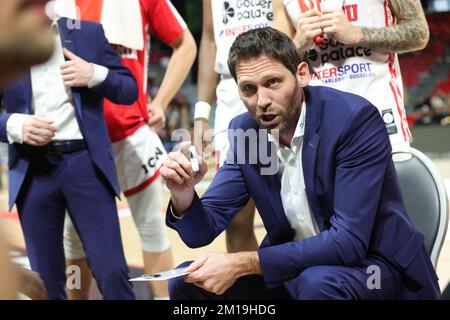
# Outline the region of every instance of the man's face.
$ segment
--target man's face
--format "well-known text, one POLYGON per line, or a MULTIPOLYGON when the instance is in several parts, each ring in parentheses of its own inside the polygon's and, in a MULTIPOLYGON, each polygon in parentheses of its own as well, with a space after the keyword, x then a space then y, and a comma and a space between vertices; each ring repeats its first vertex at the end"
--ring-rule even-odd
POLYGON ((46 0, 0 0, 0 86, 7 80, 26 70, 32 65, 41 63, 47 60, 51 55, 53 48, 53 40, 48 30, 50 22, 45 13, 46 0))
POLYGON ((238 62, 236 66, 236 74, 240 97, 249 111, 262 127, 270 130, 279 130, 281 135, 292 132, 294 132, 300 113, 301 104, 303 99, 303 93, 301 89, 309 82, 309 73, 307 63, 301 63, 298 68, 296 75, 294 75, 280 62, 270 57, 263 55, 257 58, 238 62))

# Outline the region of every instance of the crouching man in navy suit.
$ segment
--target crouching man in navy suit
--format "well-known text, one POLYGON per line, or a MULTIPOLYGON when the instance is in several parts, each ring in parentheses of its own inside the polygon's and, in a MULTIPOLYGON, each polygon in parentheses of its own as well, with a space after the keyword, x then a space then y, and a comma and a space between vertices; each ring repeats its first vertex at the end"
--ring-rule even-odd
POLYGON ((100 24, 74 21, 62 18, 53 22, 49 30, 54 36, 55 49, 49 61, 33 68, 19 81, 5 89, 3 99, 7 112, 0 117, 0 136, 2 141, 9 143, 9 206, 17 205, 31 267, 41 275, 47 288, 50 299, 65 299, 65 263, 63 247, 63 230, 65 213, 67 209, 81 237, 87 257, 104 299, 134 299, 122 246, 115 199, 119 192, 111 146, 103 115, 103 99, 106 98, 116 103, 131 104, 137 100, 137 89, 136 82, 129 70, 122 66, 119 57, 109 45, 100 24))
POLYGON ((207 253, 192 263, 183 264, 191 273, 184 277, 171 280, 169 287, 171 299, 435 299, 439 293, 437 277, 423 244, 424 237, 416 230, 405 209, 391 156, 391 147, 384 123, 376 108, 362 97, 328 88, 308 86, 310 70, 286 35, 269 28, 248 31, 237 38, 231 48, 228 62, 231 73, 237 82, 241 98, 249 112, 235 118, 230 125, 229 135, 231 146, 226 163, 218 172, 200 201, 193 187, 203 178, 207 170, 206 163, 201 163, 199 172, 195 173, 183 149, 171 154, 160 171, 172 195, 167 214, 167 224, 176 230, 189 247, 200 247, 209 244, 225 229, 234 216, 252 196, 268 233, 257 252, 221 253, 207 253), (279 164, 277 171, 270 169, 279 164))

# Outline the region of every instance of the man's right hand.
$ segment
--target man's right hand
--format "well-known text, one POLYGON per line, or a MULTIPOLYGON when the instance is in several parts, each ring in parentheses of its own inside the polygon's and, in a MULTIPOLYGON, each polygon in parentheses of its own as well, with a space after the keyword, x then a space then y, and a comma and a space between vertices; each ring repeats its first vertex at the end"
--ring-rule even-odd
POLYGON ((52 120, 39 116, 35 115, 31 115, 26 118, 23 124, 22 131, 23 143, 28 144, 34 146, 43 146, 48 144, 52 139, 57 131, 56 127, 52 126, 53 122, 52 120))
POLYGON ((190 143, 182 143, 182 144, 179 150, 168 154, 168 158, 163 164, 160 170, 161 175, 165 181, 167 187, 171 193, 174 209, 178 212, 185 212, 190 206, 194 197, 194 186, 203 179, 207 171, 207 166, 201 155, 198 155, 199 168, 199 172, 194 172, 189 158, 185 155, 188 155, 190 143))

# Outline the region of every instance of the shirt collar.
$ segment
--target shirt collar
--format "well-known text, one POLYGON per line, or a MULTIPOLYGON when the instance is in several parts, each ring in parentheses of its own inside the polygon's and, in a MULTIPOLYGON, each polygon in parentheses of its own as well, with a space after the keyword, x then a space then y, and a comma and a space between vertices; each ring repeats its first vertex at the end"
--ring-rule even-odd
POLYGON ((56 7, 56 0, 51 0, 47 3, 46 12, 47 16, 52 22, 50 28, 51 29, 55 28, 54 27, 58 28, 58 22, 60 18, 60 16, 57 12, 56 7))

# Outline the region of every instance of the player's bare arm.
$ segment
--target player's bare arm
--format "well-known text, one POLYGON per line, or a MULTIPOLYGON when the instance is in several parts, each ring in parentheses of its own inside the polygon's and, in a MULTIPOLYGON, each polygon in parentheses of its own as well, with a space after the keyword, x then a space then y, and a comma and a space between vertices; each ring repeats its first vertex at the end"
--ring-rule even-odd
POLYGON ((295 30, 293 25, 292 24, 288 14, 284 6, 283 1, 284 0, 273 0, 272 5, 272 9, 274 17, 273 24, 274 28, 279 30, 283 32, 288 35, 291 39, 294 37, 296 31, 295 30))
MULTIPOLYGON (((212 15, 211 0, 203 0, 202 5, 203 18, 202 33, 199 51, 199 61, 201 61, 198 67, 197 90, 197 101, 207 105, 211 105, 215 97, 215 92, 218 81, 218 75, 215 70, 215 60, 217 49, 214 34, 213 19, 212 15)), ((196 124, 195 125, 197 129, 199 125, 200 130, 194 130, 194 143, 198 151, 202 153, 205 157, 209 157, 208 152, 203 152, 211 140, 211 137, 207 136, 207 133, 210 132, 209 124, 208 120, 209 112, 199 112, 200 104, 195 105, 196 111, 194 115, 196 124)))
POLYGON ((397 25, 385 28, 361 28, 361 34, 362 38, 359 44, 377 51, 386 52, 394 52, 399 53, 423 49, 428 42, 429 36, 429 31, 427 22, 421 5, 420 0, 390 0, 390 4, 394 14, 398 21, 397 25))
POLYGON ((203 0, 203 19, 202 34, 199 52, 199 60, 203 62, 199 64, 198 75, 198 93, 197 100, 207 102, 211 104, 213 102, 215 95, 215 91, 218 80, 218 76, 214 68, 216 52, 217 49, 214 37, 212 11, 211 4, 211 0, 203 0))
POLYGON ((196 57, 197 49, 194 39, 190 31, 186 29, 179 38, 169 45, 173 48, 173 52, 163 80, 158 93, 154 98, 148 108, 152 116, 149 122, 150 126, 160 127, 164 126, 165 122, 164 112, 170 102, 185 80, 196 57))

